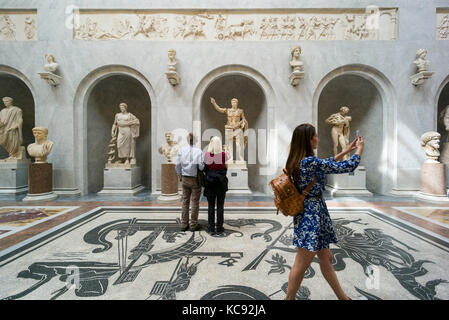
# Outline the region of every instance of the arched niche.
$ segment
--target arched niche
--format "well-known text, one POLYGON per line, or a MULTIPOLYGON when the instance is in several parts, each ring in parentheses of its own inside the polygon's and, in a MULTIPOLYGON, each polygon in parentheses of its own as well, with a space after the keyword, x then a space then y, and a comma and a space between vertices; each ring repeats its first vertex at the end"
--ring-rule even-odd
POLYGON ((449 106, 449 75, 443 83, 438 91, 437 100, 437 114, 436 125, 437 131, 441 134, 440 149, 441 156, 439 161, 446 163, 446 168, 447 182, 449 186, 449 135, 444 124, 443 119, 445 112, 447 106, 449 106))
MULTIPOLYGON (((358 129, 365 141, 366 147, 362 158, 361 165, 365 166, 367 174, 366 186, 369 191, 376 193, 382 193, 383 176, 379 164, 383 162, 381 149, 383 148, 384 134, 383 129, 383 101, 380 93, 372 82, 356 74, 341 74, 328 82, 324 87, 319 97, 318 104, 318 113, 317 126, 320 139, 318 150, 318 156, 322 158, 333 156, 333 144, 331 136, 331 126, 325 123, 325 120, 332 114, 339 112, 340 107, 345 106, 349 107, 350 111, 348 115, 352 117, 350 124, 350 142, 354 140, 358 129)), ((337 152, 341 151, 340 145, 337 152)))
MULTIPOLYGON (((4 97, 10 97, 14 99, 13 105, 22 109, 23 115, 23 125, 22 127, 23 141, 22 145, 26 147, 35 141, 32 130, 35 126, 35 101, 30 86, 24 76, 14 69, 0 66, 0 105, 0 110, 4 108, 4 104, 1 100, 4 97)), ((8 154, 4 148, 0 146, 0 159, 6 158, 8 154)))
POLYGON ((277 173, 277 155, 273 150, 277 138, 274 133, 275 125, 275 95, 271 86, 264 76, 257 71, 249 67, 240 65, 227 65, 215 69, 208 73, 200 82, 195 91, 193 99, 193 132, 204 140, 201 145, 203 149, 207 146, 208 140, 212 135, 220 134, 224 143, 224 128, 227 119, 225 115, 215 110, 210 101, 210 97, 214 97, 220 107, 231 108, 231 98, 237 98, 239 102, 239 108, 243 109, 249 125, 248 147, 245 151, 245 159, 248 163, 248 179, 249 187, 252 192, 269 193, 268 181, 277 173))
MULTIPOLYGON (((99 81, 91 90, 87 102, 87 138, 88 176, 88 193, 95 193, 103 189, 103 170, 107 160, 108 146, 111 139, 111 130, 115 115, 120 112, 119 104, 123 102, 128 105, 128 111, 136 116, 140 121, 140 135, 136 142, 136 157, 137 163, 142 169, 142 184, 148 188, 150 184, 151 142, 151 132, 150 128, 151 120, 151 100, 143 85, 136 79, 126 75, 111 75, 99 81)), ((118 160, 117 156, 114 161, 118 160)))

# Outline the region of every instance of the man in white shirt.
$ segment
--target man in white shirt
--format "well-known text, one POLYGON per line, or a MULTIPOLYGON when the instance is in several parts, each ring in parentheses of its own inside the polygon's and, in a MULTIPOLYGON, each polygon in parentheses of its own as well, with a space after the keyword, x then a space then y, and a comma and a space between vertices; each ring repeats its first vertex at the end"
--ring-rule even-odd
POLYGON ((198 169, 203 171, 204 167, 203 154, 201 149, 194 147, 194 142, 193 135, 191 132, 188 136, 189 146, 184 147, 179 150, 176 167, 176 171, 182 183, 183 194, 182 199, 183 203, 182 207, 181 228, 183 232, 189 229, 189 213, 190 201, 192 201, 192 212, 190 222, 190 230, 193 231, 199 230, 198 222, 199 206, 199 202, 201 195, 201 188, 197 179, 198 169))

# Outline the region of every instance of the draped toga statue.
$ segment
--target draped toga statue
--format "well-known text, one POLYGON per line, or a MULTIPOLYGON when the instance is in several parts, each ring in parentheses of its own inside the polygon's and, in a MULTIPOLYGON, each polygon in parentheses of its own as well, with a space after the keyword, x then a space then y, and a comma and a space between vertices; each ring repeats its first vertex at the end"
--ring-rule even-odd
POLYGON ((135 154, 136 146, 136 140, 139 136, 140 132, 140 121, 131 113, 127 111, 128 107, 126 103, 122 103, 119 105, 121 112, 116 114, 114 123, 112 129, 112 137, 114 141, 116 138, 119 161, 119 163, 130 165, 136 164, 136 158, 135 154))
POLYGON ((13 99, 9 97, 4 97, 3 102, 5 106, 0 112, 0 145, 8 151, 9 156, 5 161, 14 160, 19 160, 23 159, 23 153, 24 147, 22 147, 23 140, 22 131, 23 119, 22 115, 22 111, 19 107, 13 106, 13 99))

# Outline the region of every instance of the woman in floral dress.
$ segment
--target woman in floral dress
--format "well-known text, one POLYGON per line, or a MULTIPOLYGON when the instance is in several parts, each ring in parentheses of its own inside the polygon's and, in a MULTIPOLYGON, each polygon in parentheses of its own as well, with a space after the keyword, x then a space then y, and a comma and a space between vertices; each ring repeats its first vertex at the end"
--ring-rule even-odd
POLYGON ((326 174, 333 174, 353 172, 359 165, 364 146, 363 137, 358 137, 344 150, 336 156, 325 159, 320 159, 315 156, 313 150, 317 149, 319 141, 315 128, 309 124, 302 124, 295 129, 292 138, 286 168, 301 193, 316 176, 316 182, 306 197, 304 203, 304 211, 294 217, 294 236, 293 243, 298 249, 293 266, 290 272, 286 300, 294 300, 305 273, 316 255, 318 256, 322 274, 340 300, 349 300, 350 298, 345 294, 340 285, 332 265, 332 254, 329 248, 329 243, 337 243, 337 239, 328 210, 322 195, 325 189, 326 174), (344 156, 356 149, 356 153, 348 160, 340 161, 344 156))

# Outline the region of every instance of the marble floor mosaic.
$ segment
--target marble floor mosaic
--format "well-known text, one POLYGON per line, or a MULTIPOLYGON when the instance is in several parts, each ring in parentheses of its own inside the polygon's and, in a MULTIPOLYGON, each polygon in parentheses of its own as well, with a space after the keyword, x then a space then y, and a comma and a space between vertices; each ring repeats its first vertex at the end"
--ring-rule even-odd
MULTIPOLYGON (((245 300, 284 299, 287 286, 288 275, 294 259, 295 249, 292 245, 292 219, 276 215, 271 208, 228 208, 225 217, 225 232, 221 235, 210 235, 204 231, 182 232, 179 227, 180 211, 172 208, 124 207, 99 207, 22 242, 0 251, 0 299, 158 299, 169 300, 202 299, 211 300, 218 299, 245 300)), ((361 296, 367 299, 449 299, 449 239, 372 208, 354 208, 330 208, 339 243, 330 247, 334 255, 333 264, 343 288, 350 297, 361 296)), ((321 274, 317 258, 307 271, 296 299, 335 299, 334 295, 321 274)), ((207 214, 202 211, 199 224, 206 225, 207 214)))
POLYGON ((397 209, 413 215, 426 218, 426 220, 433 221, 441 224, 445 226, 449 227, 449 207, 394 207, 394 209, 397 209))

